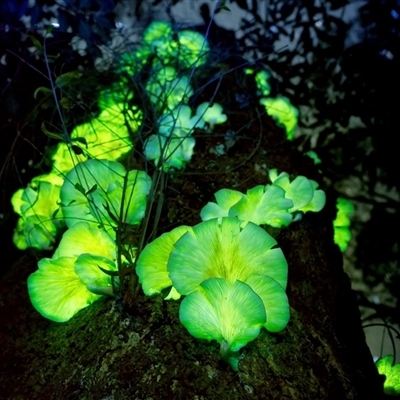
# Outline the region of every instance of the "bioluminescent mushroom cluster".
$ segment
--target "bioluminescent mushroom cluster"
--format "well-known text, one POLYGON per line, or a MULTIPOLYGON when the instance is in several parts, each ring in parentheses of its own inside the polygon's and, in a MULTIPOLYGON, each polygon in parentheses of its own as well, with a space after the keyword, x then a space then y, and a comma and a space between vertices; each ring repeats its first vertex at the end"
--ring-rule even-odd
POLYGON ((278 332, 284 329, 289 320, 289 304, 285 291, 287 283, 288 266, 285 258, 275 239, 258 225, 270 225, 276 227, 288 226, 294 219, 293 213, 321 210, 325 204, 325 195, 316 182, 300 176, 291 181, 287 173, 278 174, 276 170, 270 170, 272 184, 249 189, 246 194, 230 189, 221 189, 215 195, 217 203, 208 203, 201 211, 202 222, 193 227, 181 226, 161 235, 144 248, 137 261, 136 270, 145 295, 154 295, 170 287, 167 299, 176 299, 185 296, 180 306, 180 321, 194 337, 220 342, 220 355, 235 371, 238 367, 238 350, 257 337, 262 327, 271 332, 278 332))
POLYGON ((351 222, 349 217, 353 214, 355 210, 353 204, 348 200, 344 198, 339 197, 337 200, 337 214, 335 219, 333 223, 334 229, 334 241, 339 247, 343 253, 347 248, 352 235, 351 236, 350 226, 351 222))
POLYGON ((273 118, 281 126, 285 129, 286 136, 289 141, 294 139, 298 121, 299 112, 297 108, 293 106, 288 98, 284 96, 278 95, 275 97, 271 97, 271 87, 270 83, 271 75, 270 71, 262 70, 256 72, 252 69, 249 68, 245 71, 247 75, 254 75, 255 82, 258 89, 257 93, 260 98, 259 103, 264 106, 266 113, 273 118))
MULTIPOLYGON (((154 196, 152 180, 145 171, 125 168, 119 161, 133 150, 136 143, 141 142, 142 156, 153 163, 156 171, 163 173, 183 168, 190 160, 194 150, 196 129, 210 134, 217 124, 224 124, 228 118, 221 105, 210 100, 194 106, 188 101, 195 92, 191 83, 192 71, 206 63, 210 47, 202 34, 190 30, 174 31, 172 25, 166 22, 153 22, 144 32, 141 46, 134 51, 121 56, 118 68, 120 80, 100 92, 98 98, 99 113, 89 121, 74 127, 68 136, 69 141, 58 143, 51 157, 52 168, 50 173, 36 177, 28 187, 17 191, 12 198, 13 209, 21 216, 13 237, 15 244, 22 249, 29 247, 54 251, 53 256, 39 261, 38 269, 28 277, 29 296, 36 310, 51 321, 64 322, 104 295, 115 295, 121 285, 119 273, 122 267, 133 273, 134 264, 144 293, 149 296, 170 289, 166 299, 178 300, 182 297, 179 314, 180 321, 194 337, 219 342, 221 356, 234 370, 238 369, 240 349, 258 336, 262 327, 271 332, 279 332, 285 328, 289 320, 289 303, 286 293, 288 264, 275 239, 264 229, 265 225, 280 228, 300 219, 303 212, 319 212, 325 206, 325 194, 314 181, 300 175, 291 180, 289 174, 271 169, 269 173, 270 183, 250 188, 245 194, 232 189, 221 189, 215 193, 216 202, 210 202, 200 211, 202 222, 194 226, 180 226, 148 243, 137 256, 137 243, 121 241, 121 229, 138 227, 145 216, 148 195, 154 196), (155 122, 154 128, 141 135, 146 113, 146 105, 151 108, 155 122), (129 84, 140 76, 145 76, 141 82, 141 100, 129 84), (66 227, 58 246, 57 238, 66 227)), ((288 138, 292 140, 297 122, 297 110, 282 98, 270 98, 269 72, 261 71, 255 74, 261 104, 265 104, 267 112, 286 128, 288 138)))

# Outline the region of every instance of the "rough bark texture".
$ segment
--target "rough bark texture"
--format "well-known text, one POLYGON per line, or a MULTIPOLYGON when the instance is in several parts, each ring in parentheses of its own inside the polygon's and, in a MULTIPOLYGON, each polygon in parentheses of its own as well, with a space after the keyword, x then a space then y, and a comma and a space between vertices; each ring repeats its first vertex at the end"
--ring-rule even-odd
MULTIPOLYGON (((0 353, 0 397, 6 399, 279 399, 380 399, 382 390, 382 382, 373 363, 361 326, 359 312, 347 277, 343 271, 341 254, 333 242, 332 222, 335 211, 335 200, 328 194, 328 202, 323 212, 306 214, 301 221, 280 230, 270 230, 287 258, 289 267, 288 295, 291 307, 291 319, 286 329, 277 334, 270 334, 263 330, 259 337, 242 349, 238 373, 219 360, 219 344, 193 338, 178 321, 179 302, 164 301, 161 295, 146 299, 142 293, 131 310, 120 301, 104 299, 81 311, 67 323, 57 324, 44 319, 32 308, 27 294, 26 277, 36 269, 36 259, 26 254, 6 275, 0 285, 0 353)), ((237 87, 237 78, 227 84, 226 98, 216 99, 224 104, 230 104, 230 128, 237 133, 234 145, 222 157, 209 152, 216 144, 224 142, 225 127, 197 139, 195 156, 185 171, 169 178, 158 234, 180 224, 192 225, 199 222, 199 209, 213 199, 213 193, 223 187, 244 191, 258 184, 267 184, 267 168, 275 168, 323 182, 309 159, 298 152, 279 129, 253 105, 243 110, 233 99, 243 88, 237 87)))

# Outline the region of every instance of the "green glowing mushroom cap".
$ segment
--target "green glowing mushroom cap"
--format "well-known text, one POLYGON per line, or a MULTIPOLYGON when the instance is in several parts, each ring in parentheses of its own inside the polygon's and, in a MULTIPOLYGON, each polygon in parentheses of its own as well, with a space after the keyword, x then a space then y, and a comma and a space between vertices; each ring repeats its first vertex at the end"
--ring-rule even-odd
POLYGON ((168 274, 167 265, 169 257, 174 248, 174 245, 179 238, 188 231, 192 229, 187 226, 179 226, 171 231, 163 234, 147 245, 140 254, 136 267, 136 272, 139 277, 139 281, 142 285, 143 290, 146 295, 150 296, 156 293, 160 293, 163 289, 172 285, 172 282, 168 274))
POLYGON ((71 257, 63 257, 56 259, 41 259, 38 264, 39 269, 28 277, 28 290, 31 302, 36 310, 42 315, 47 318, 57 322, 63 322, 67 321, 71 318, 80 310, 88 306, 101 297, 89 291, 84 283, 75 272, 74 267, 75 258, 71 257))
POLYGON ((92 254, 99 255, 112 260, 116 260, 116 246, 114 240, 103 230, 86 222, 78 222, 66 231, 63 235, 59 245, 53 255, 53 260, 62 257, 78 257, 82 254, 92 254))
MULTIPOLYGON (((51 157, 52 161, 52 171, 57 174, 63 176, 73 169, 78 163, 86 161, 87 157, 83 154, 76 154, 71 145, 64 142, 60 142, 57 146, 54 152, 51 157)), ((60 186, 63 184, 61 182, 60 186)))
POLYGON ((161 21, 154 21, 148 26, 144 32, 143 37, 143 44, 150 47, 153 53, 154 53, 163 61, 167 60, 168 61, 173 51, 172 45, 173 41, 173 30, 171 24, 167 22, 161 21))
POLYGON ((227 115, 223 113, 223 109, 221 105, 215 102, 211 107, 208 102, 206 102, 201 104, 197 107, 196 114, 199 118, 201 118, 206 122, 212 127, 216 124, 221 124, 227 121, 227 115))
POLYGON ((185 166, 192 156, 195 143, 195 139, 190 136, 195 128, 199 128, 203 127, 204 121, 199 120, 196 116, 192 117, 192 112, 189 106, 183 105, 160 117, 159 122, 159 134, 150 136, 145 143, 144 148, 144 154, 148 160, 152 160, 166 171, 173 167, 179 169, 185 166))
POLYGON ((182 68, 190 68, 196 65, 197 67, 203 65, 207 60, 207 55, 210 49, 205 37, 201 34, 195 31, 189 30, 183 30, 178 32, 177 57, 179 63, 182 68))
POLYGON ((58 230, 64 226, 63 215, 59 208, 60 190, 63 183, 63 178, 59 175, 54 173, 50 173, 33 178, 29 186, 24 189, 20 189, 13 194, 11 201, 14 211, 21 216, 14 232, 13 240, 15 245, 20 249, 25 249, 28 247, 33 247, 39 249, 47 250, 53 247, 58 230))
POLYGON ((246 195, 234 190, 222 189, 214 194, 218 203, 209 202, 201 211, 201 217, 203 221, 213 218, 218 218, 220 222, 222 217, 228 216, 237 217, 243 221, 249 221, 258 225, 265 224, 275 227, 288 226, 293 219, 289 211, 293 204, 291 200, 285 198, 285 191, 280 187, 273 185, 263 186, 259 185, 247 191, 246 195))
POLYGON ((100 225, 110 233, 116 225, 116 220, 120 219, 122 201, 124 201, 122 221, 134 225, 139 224, 144 216, 147 196, 151 186, 151 179, 145 172, 134 170, 127 172, 121 163, 94 159, 79 164, 67 175, 61 190, 61 204, 66 223, 70 227, 81 221, 87 221, 96 226, 100 225), (124 182, 126 178, 125 191, 124 182))
POLYGON ((230 209, 230 215, 234 215, 244 221, 249 221, 259 225, 266 224, 278 228, 289 225, 292 220, 292 216, 288 210, 293 206, 293 202, 289 199, 285 198, 285 191, 275 184, 264 186, 260 185, 248 190, 245 196, 236 204, 230 209))
POLYGON ((350 226, 351 222, 349 216, 355 212, 353 204, 349 200, 339 197, 337 200, 337 215, 333 223, 334 229, 334 241, 339 247, 342 252, 343 252, 347 249, 349 241, 351 240, 352 235, 350 230, 350 226))
POLYGON ((285 197, 293 201, 293 207, 288 210, 292 213, 298 211, 306 212, 309 211, 318 212, 324 207, 326 200, 326 196, 324 191, 318 189, 318 183, 303 176, 298 176, 292 181, 290 181, 289 174, 285 172, 278 174, 276 169, 271 169, 269 172, 269 176, 274 185, 278 186, 285 190, 285 197))
POLYGON ((125 114, 120 110, 125 108, 124 104, 115 104, 103 110, 99 116, 86 123, 76 126, 71 133, 71 138, 76 146, 80 147, 87 157, 114 160, 129 152, 133 146, 126 124, 129 124, 131 131, 136 131, 141 123, 142 115, 140 111, 134 110, 127 110, 125 114))
POLYGON ((337 215, 334 222, 334 226, 343 227, 349 227, 351 223, 350 218, 349 218, 355 211, 354 206, 351 201, 341 197, 340 196, 337 200, 337 205, 336 203, 337 211, 337 215))
POLYGON ((276 98, 260 98, 260 104, 264 105, 266 110, 267 114, 274 118, 279 124, 284 126, 288 140, 293 140, 294 138, 298 117, 299 112, 290 102, 285 96, 280 96, 276 98))
POLYGON ((201 283, 198 289, 190 293, 181 303, 179 313, 180 321, 194 337, 202 339, 215 340, 221 343, 221 354, 231 365, 235 371, 238 366, 238 355, 233 354, 258 336, 261 328, 266 320, 265 308, 259 296, 246 284, 237 280, 232 283, 222 278, 212 278, 201 283))
POLYGON ((99 267, 111 271, 116 271, 116 244, 107 233, 96 227, 91 226, 81 221, 65 232, 51 260, 47 258, 40 260, 38 264, 39 269, 28 277, 28 290, 31 301, 36 310, 45 317, 57 322, 64 322, 68 320, 80 310, 100 298, 100 294, 112 294, 111 277, 103 272, 99 267))
POLYGON ((256 274, 267 275, 274 279, 285 289, 287 282, 287 262, 280 248, 273 248, 277 242, 263 229, 251 222, 242 228, 243 222, 236 218, 222 218, 221 225, 216 218, 200 223, 184 234, 174 245, 174 249, 170 255, 167 268, 173 285, 180 294, 187 295, 198 288, 201 283, 210 278, 218 277, 226 279, 231 283, 239 280, 245 283, 250 276, 256 274))
POLYGON ((388 355, 377 360, 375 364, 378 370, 379 374, 384 375, 386 378, 384 384, 384 392, 388 395, 392 395, 396 396, 400 394, 400 363, 393 364, 393 355, 388 355))
POLYGON ((271 87, 269 81, 271 77, 271 75, 268 71, 264 70, 257 72, 255 76, 256 85, 259 90, 261 95, 265 97, 270 95, 271 91, 271 87))
POLYGON ((214 194, 216 199, 216 203, 212 202, 207 203, 207 205, 202 208, 200 214, 202 221, 205 221, 214 218, 218 218, 220 223, 223 217, 229 217, 229 211, 233 205, 237 204, 245 195, 239 191, 228 189, 221 189, 214 194))
POLYGON ((264 327, 271 332, 278 332, 283 330, 286 326, 290 318, 290 311, 288 299, 284 288, 275 280, 269 276, 265 275, 256 274, 249 276, 246 282, 261 299, 264 305, 266 312, 266 320, 264 327))
POLYGON ((156 106, 159 111, 166 110, 173 110, 181 104, 188 103, 190 96, 194 93, 189 83, 189 78, 186 76, 178 76, 178 73, 174 67, 170 66, 163 66, 153 73, 146 84, 145 88, 151 102, 156 106))

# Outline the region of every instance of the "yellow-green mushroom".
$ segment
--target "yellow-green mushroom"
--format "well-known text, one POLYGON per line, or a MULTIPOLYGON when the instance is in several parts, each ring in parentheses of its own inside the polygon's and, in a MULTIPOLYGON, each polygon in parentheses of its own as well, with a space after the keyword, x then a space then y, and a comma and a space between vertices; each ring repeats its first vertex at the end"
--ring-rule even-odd
POLYGON ((393 364, 393 359, 394 359, 393 355, 388 355, 377 360, 375 364, 378 370, 379 374, 385 375, 384 389, 384 393, 388 395, 398 396, 400 393, 400 363, 393 364))

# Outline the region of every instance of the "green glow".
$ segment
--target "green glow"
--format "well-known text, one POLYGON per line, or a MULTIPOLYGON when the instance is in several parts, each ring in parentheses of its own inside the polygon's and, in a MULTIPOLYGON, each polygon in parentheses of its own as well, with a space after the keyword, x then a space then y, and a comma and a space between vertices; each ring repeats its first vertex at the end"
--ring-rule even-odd
POLYGON ((270 179, 273 184, 278 186, 285 190, 285 197, 293 201, 293 207, 289 209, 289 212, 293 213, 297 211, 306 212, 310 211, 315 212, 319 212, 324 206, 326 202, 326 195, 322 190, 318 190, 318 183, 303 176, 298 176, 292 181, 290 181, 289 174, 285 172, 281 172, 278 176, 276 169, 271 169, 269 172, 270 179))
POLYGON ((317 153, 311 150, 305 153, 305 154, 312 159, 313 159, 315 165, 321 164, 322 161, 321 160, 317 154, 317 153))
POLYGON ((63 178, 55 173, 49 173, 34 178, 28 187, 24 189, 20 189, 13 194, 11 201, 14 211, 20 216, 13 236, 13 240, 16 247, 22 250, 31 247, 39 249, 47 250, 53 247, 57 233, 64 225, 62 213, 58 204, 59 203, 61 186, 63 182, 63 178))
POLYGON ((217 203, 210 202, 202 209, 200 214, 203 221, 213 218, 220 219, 225 216, 236 217, 245 222, 249 221, 258 225, 267 224, 276 228, 289 225, 292 220, 292 216, 288 210, 293 206, 292 200, 285 198, 285 191, 281 188, 275 185, 270 185, 264 186, 260 185, 253 188, 249 189, 245 195, 237 191, 226 189, 222 189, 215 194, 217 203))
POLYGON ((52 171, 62 176, 66 174, 79 163, 87 160, 87 157, 83 154, 76 154, 70 145, 69 145, 64 142, 60 142, 57 147, 51 158, 53 162, 52 167, 52 171))
POLYGON ((88 291, 85 285, 74 271, 74 263, 75 259, 70 257, 55 259, 41 259, 38 264, 39 269, 28 277, 28 290, 31 302, 36 310, 44 317, 57 322, 63 322, 67 321, 81 309, 88 306, 101 297, 88 291))
POLYGON ((339 197, 337 200, 337 209, 338 211, 335 219, 333 223, 334 229, 334 241, 339 247, 342 252, 343 252, 347 249, 349 241, 351 240, 351 236, 350 226, 351 222, 349 217, 355 212, 353 204, 349 200, 339 197))
POLYGON ((221 124, 227 121, 227 115, 223 113, 223 109, 221 105, 217 103, 215 103, 211 106, 208 105, 210 104, 206 102, 201 104, 197 107, 196 114, 200 118, 202 118, 205 122, 209 124, 211 129, 217 124, 221 124))
POLYGON ((246 284, 237 280, 233 284, 222 278, 213 278, 202 282, 197 290, 191 293, 182 301, 179 313, 180 321, 194 337, 202 339, 215 340, 221 344, 221 356, 230 363, 233 369, 237 371, 238 363, 238 354, 233 354, 257 337, 266 320, 266 314, 264 306, 259 296, 246 284))
POLYGON ((195 128, 202 128, 205 121, 199 120, 197 116, 192 117, 192 112, 189 106, 182 105, 171 112, 162 116, 159 120, 159 134, 150 136, 145 143, 144 150, 144 154, 148 160, 153 160, 156 165, 160 165, 166 172, 172 167, 179 169, 183 168, 193 155, 193 150, 195 143, 195 139, 190 136, 193 132, 195 128))
POLYGON ((281 249, 272 247, 276 245, 276 241, 263 229, 252 223, 248 223, 243 229, 241 220, 234 218, 222 218, 221 225, 216 218, 198 224, 180 238, 174 245, 174 249, 169 257, 168 266, 169 275, 176 290, 183 295, 187 295, 198 288, 201 283, 210 278, 221 277, 233 284, 236 280, 246 283, 251 275, 258 274, 270 276, 280 284, 282 288, 286 288, 287 278, 287 263, 281 249))
POLYGON ((142 117, 141 111, 135 110, 127 110, 126 116, 120 111, 124 109, 124 105, 118 104, 114 104, 106 109, 104 109, 98 117, 93 119, 89 122, 76 126, 71 133, 71 138, 76 146, 80 147, 85 155, 92 158, 97 158, 111 160, 115 160, 132 150, 133 145, 126 124, 129 124, 131 131, 136 132, 141 123, 142 117))
POLYGON ((275 185, 268 185, 264 186, 260 185, 246 191, 246 195, 236 204, 230 209, 230 215, 237 215, 240 220, 253 222, 258 225, 266 224, 278 228, 289 225, 292 220, 292 217, 289 211, 293 204, 291 200, 285 198, 285 191, 281 188, 275 185))
POLYGON ((178 31, 178 43, 176 56, 181 67, 184 68, 190 68, 196 65, 197 67, 202 65, 206 63, 207 59, 207 55, 210 49, 208 44, 204 36, 197 32, 189 30, 178 31))
POLYGON ((115 243, 109 234, 95 226, 93 226, 85 222, 79 222, 65 232, 63 235, 59 245, 55 251, 53 257, 55 259, 66 257, 78 258, 82 254, 95 254, 110 259, 116 259, 116 250, 115 243))
POLYGON ((174 47, 173 32, 171 24, 167 22, 159 21, 155 21, 148 26, 144 32, 143 38, 143 42, 144 46, 149 46, 153 54, 157 55, 158 58, 164 63, 170 62, 174 54, 174 47))
POLYGON ((229 211, 231 207, 238 203, 245 195, 239 191, 228 189, 221 189, 214 194, 216 199, 216 203, 210 202, 201 210, 200 214, 202 221, 206 221, 213 218, 218 218, 219 224, 222 220, 222 217, 226 217, 230 216, 229 211))
POLYGON ((388 395, 398 396, 400 393, 400 363, 393 364, 393 355, 388 355, 377 360, 375 364, 378 370, 379 374, 384 375, 386 378, 384 384, 384 393, 388 395))
POLYGON ((168 63, 176 61, 181 69, 191 68, 195 65, 198 66, 203 65, 206 61, 206 57, 210 49, 208 44, 204 36, 197 32, 190 30, 183 30, 176 33, 177 40, 174 39, 174 34, 171 23, 158 21, 150 24, 144 33, 143 40, 144 47, 149 47, 151 52, 156 55, 159 60, 165 65, 168 63))
POLYGON ((147 198, 151 185, 151 179, 145 172, 134 170, 127 172, 121 163, 113 161, 101 160, 89 160, 79 164, 67 175, 61 190, 61 205, 67 226, 71 227, 78 222, 87 221, 95 226, 100 225, 109 232, 113 232, 117 224, 114 219, 120 220, 121 204, 124 200, 122 221, 129 224, 138 225, 144 216, 147 198), (124 195, 124 182, 126 178, 126 186, 124 195))
POLYGON ((263 70, 256 73, 255 78, 256 83, 257 87, 259 90, 261 95, 266 97, 270 95, 271 91, 271 87, 269 81, 270 77, 271 79, 271 75, 268 71, 264 70, 263 70))
POLYGON ((79 223, 64 233, 59 246, 55 252, 52 259, 46 258, 39 261, 38 265, 39 269, 28 277, 28 290, 31 301, 36 310, 45 317, 57 322, 65 322, 78 312, 100 298, 99 294, 112 293, 111 278, 100 270, 99 266, 107 270, 115 271, 116 245, 109 235, 103 231, 86 223, 79 223))
POLYGON ((145 87, 151 101, 157 108, 157 110, 173 110, 181 104, 188 103, 190 97, 193 93, 193 90, 189 84, 189 80, 187 76, 178 76, 176 69, 171 66, 163 67, 152 75, 149 79, 145 87))
POLYGON ((249 277, 246 282, 261 299, 266 311, 266 320, 264 327, 271 332, 280 332, 285 328, 290 318, 290 312, 288 299, 284 289, 278 282, 269 276, 265 275, 255 274, 249 277))
MULTIPOLYGON (((171 253, 177 240, 188 231, 192 228, 185 226, 180 226, 167 233, 163 234, 147 245, 140 254, 136 267, 136 272, 142 285, 143 290, 146 295, 150 296, 154 294, 159 293, 164 289, 172 285, 172 282, 169 277, 167 267, 168 260, 171 253)), ((178 293, 178 299, 180 296, 178 293)))
POLYGON ((115 83, 110 87, 101 91, 99 94, 98 103, 99 106, 102 111, 106 110, 111 107, 111 108, 117 104, 121 111, 126 111, 126 104, 133 99, 134 96, 131 87, 124 82, 120 81, 115 83))
POLYGON ((277 122, 285 128, 288 140, 293 140, 295 135, 295 131, 297 126, 298 114, 299 114, 298 110, 294 107, 286 97, 282 96, 279 96, 275 98, 260 98, 260 104, 264 105, 266 110, 267 114, 274 118, 277 122))

